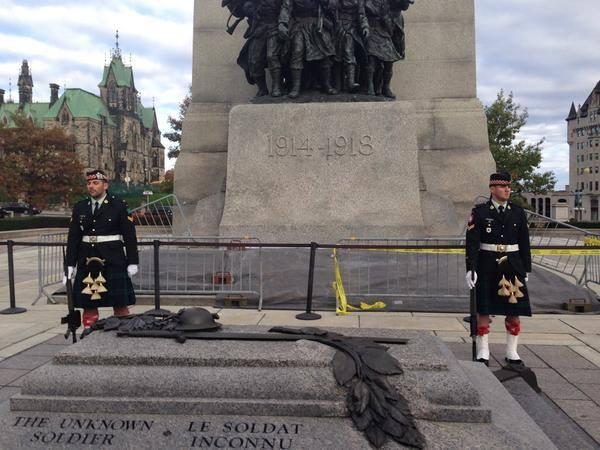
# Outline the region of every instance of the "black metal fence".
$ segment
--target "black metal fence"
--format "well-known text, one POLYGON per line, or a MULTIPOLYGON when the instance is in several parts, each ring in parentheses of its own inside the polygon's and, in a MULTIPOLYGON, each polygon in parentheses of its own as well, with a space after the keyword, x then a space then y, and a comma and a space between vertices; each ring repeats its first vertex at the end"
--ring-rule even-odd
MULTIPOLYGON (((149 247, 153 253, 153 266, 154 284, 153 288, 155 313, 165 312, 161 307, 161 265, 160 248, 165 247, 184 247, 225 248, 239 250, 243 248, 254 248, 263 249, 267 248, 310 249, 310 256, 307 262, 308 280, 305 311, 296 318, 308 320, 321 318, 312 311, 313 289, 315 262, 318 249, 344 250, 385 251, 393 252, 398 251, 420 253, 449 253, 453 254, 464 250, 464 245, 445 245, 439 242, 432 245, 416 245, 406 242, 391 244, 357 243, 319 244, 315 242, 307 243, 251 243, 208 241, 160 239, 155 239, 151 241, 142 241, 137 244, 141 247, 149 247)), ((2 310, 0 314, 17 314, 25 312, 25 308, 17 307, 16 300, 14 265, 14 255, 15 247, 49 247, 58 248, 66 246, 64 242, 28 242, 7 240, 0 242, 0 246, 6 247, 7 252, 9 287, 9 308, 2 310)), ((600 245, 591 245, 574 247, 570 246, 546 246, 533 246, 532 251, 561 254, 565 252, 583 252, 588 258, 600 258, 600 245)))

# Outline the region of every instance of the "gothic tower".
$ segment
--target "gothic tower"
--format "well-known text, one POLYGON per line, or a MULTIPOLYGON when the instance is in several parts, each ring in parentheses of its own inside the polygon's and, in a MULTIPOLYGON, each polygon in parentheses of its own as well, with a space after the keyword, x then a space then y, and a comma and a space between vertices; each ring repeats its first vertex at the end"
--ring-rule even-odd
POLYGON ((27 103, 32 103, 33 80, 27 60, 23 60, 18 82, 19 94, 19 102, 21 106, 27 103))

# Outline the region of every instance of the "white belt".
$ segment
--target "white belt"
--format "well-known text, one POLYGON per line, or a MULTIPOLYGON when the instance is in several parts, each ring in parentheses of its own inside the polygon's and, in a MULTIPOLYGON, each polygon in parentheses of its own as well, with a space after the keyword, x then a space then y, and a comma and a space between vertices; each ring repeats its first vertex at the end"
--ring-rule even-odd
POLYGON ((509 245, 501 244, 493 244, 481 243, 480 248, 481 250, 497 252, 499 253, 516 252, 520 250, 518 244, 507 244, 509 245))
POLYGON ((123 240, 122 235, 103 235, 99 236, 84 236, 82 237, 82 241, 86 243, 103 243, 115 241, 121 241, 123 240))

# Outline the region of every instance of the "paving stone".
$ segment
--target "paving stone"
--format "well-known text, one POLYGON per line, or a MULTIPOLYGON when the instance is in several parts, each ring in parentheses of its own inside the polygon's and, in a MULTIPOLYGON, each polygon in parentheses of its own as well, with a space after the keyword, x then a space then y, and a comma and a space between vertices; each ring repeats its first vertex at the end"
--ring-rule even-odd
POLYGON ((471 343, 465 343, 447 342, 446 344, 454 354, 459 360, 468 361, 472 361, 472 356, 471 343))
POLYGON ((1 403, 7 400, 11 397, 19 393, 20 393, 20 388, 16 387, 2 387, 4 388, 0 388, 0 403, 1 403))
POLYGON ((592 363, 597 367, 600 368, 600 352, 599 352, 592 348, 587 346, 570 346, 571 349, 592 363))
POLYGON ((8 369, 0 368, 0 386, 6 386, 10 385, 13 381, 29 372, 28 370, 8 369))
POLYGON ((65 346, 73 344, 72 343, 72 339, 65 339, 63 335, 58 335, 46 341, 44 344, 57 345, 65 346))
POLYGON ((595 420, 579 420, 577 423, 597 442, 600 448, 600 418, 595 420))
POLYGON ((576 421, 583 420, 600 420, 600 407, 594 402, 590 400, 555 400, 556 403, 571 417, 576 421))
POLYGON ((583 342, 587 344, 591 347, 600 352, 600 335, 595 335, 592 334, 588 335, 578 335, 577 338, 578 339, 583 342))
POLYGON ((12 369, 16 369, 31 370, 36 368, 50 361, 53 358, 50 356, 37 356, 20 354, 0 362, 0 368, 12 369))
POLYGON ((46 344, 41 344, 33 347, 21 353, 21 355, 34 356, 52 356, 63 349, 63 346, 58 345, 46 344))
POLYGON ((591 399, 597 403, 599 406, 600 404, 600 384, 581 384, 577 387, 583 392, 591 399))
POLYGON ((26 378, 25 376, 21 376, 21 377, 15 379, 9 383, 8 384, 7 386, 10 387, 15 387, 20 388, 23 386, 23 382, 24 378, 26 378))
POLYGON ((550 366, 554 368, 585 369, 594 369, 597 367, 586 359, 570 348, 565 346, 530 345, 531 350, 542 360, 550 366))
POLYGON ((574 384, 600 384, 600 369, 573 369, 557 368, 557 371, 569 381, 574 384))
POLYGON ((583 316, 575 316, 568 318, 563 318, 562 321, 567 324, 583 333, 590 334, 600 334, 600 322, 597 317, 583 316))
POLYGON ((536 375, 538 382, 538 384, 546 395, 554 400, 589 400, 589 397, 577 387, 570 383, 558 373, 552 369, 537 368, 533 370, 536 375))

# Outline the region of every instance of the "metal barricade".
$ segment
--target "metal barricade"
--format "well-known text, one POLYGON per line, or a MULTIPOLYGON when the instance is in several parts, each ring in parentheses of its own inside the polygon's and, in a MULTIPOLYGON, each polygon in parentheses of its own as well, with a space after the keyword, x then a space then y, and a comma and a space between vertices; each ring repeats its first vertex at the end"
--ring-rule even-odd
POLYGON ((588 287, 589 283, 600 284, 600 273, 598 256, 588 256, 577 252, 577 250, 584 250, 585 245, 598 245, 600 234, 578 228, 566 223, 560 222, 530 211, 526 211, 530 236, 531 246, 563 246, 572 247, 572 252, 567 251, 560 255, 539 255, 533 254, 532 259, 533 263, 542 267, 562 274, 573 279, 575 283, 588 287))
MULTIPOLYGON (((219 295, 249 297, 255 297, 258 301, 258 309, 262 310, 263 294, 262 271, 262 248, 252 247, 261 242, 257 239, 251 238, 172 236, 155 236, 145 235, 138 239, 140 243, 160 240, 160 285, 161 295, 219 295), (182 243, 214 243, 213 247, 186 245, 182 243), (178 245, 169 245, 170 241, 178 245)), ((132 279, 136 292, 140 294, 150 294, 154 292, 154 269, 152 247, 140 245, 140 254, 139 273, 132 279)))
POLYGON ((64 274, 64 270, 63 245, 66 245, 68 233, 63 232, 61 233, 47 234, 39 236, 39 242, 45 244, 57 244, 50 246, 38 246, 38 296, 32 304, 35 305, 44 295, 50 302, 54 303, 51 293, 46 292, 46 288, 61 282, 64 274))
POLYGON ((191 234, 189 226, 180 203, 176 196, 171 194, 131 210, 131 214, 134 220, 137 230, 138 235, 173 235, 173 225, 176 223, 180 225, 178 229, 183 230, 183 235, 190 236, 191 234))
MULTIPOLYGON (((465 270, 464 251, 460 249, 348 249, 340 248, 337 253, 347 297, 382 298, 468 298, 468 293, 464 286, 464 274, 465 270)), ((337 245, 393 246, 464 246, 464 237, 451 238, 391 239, 347 239, 339 241, 337 245)))

